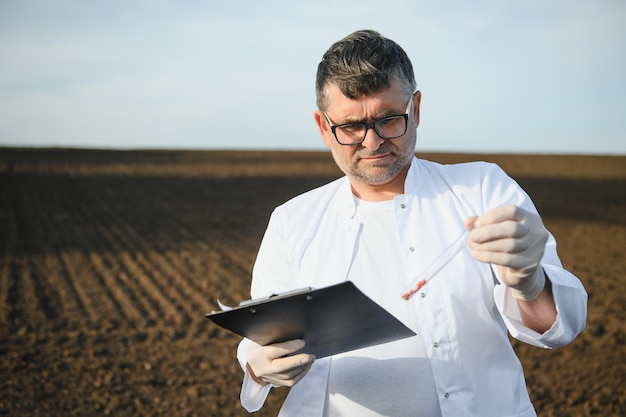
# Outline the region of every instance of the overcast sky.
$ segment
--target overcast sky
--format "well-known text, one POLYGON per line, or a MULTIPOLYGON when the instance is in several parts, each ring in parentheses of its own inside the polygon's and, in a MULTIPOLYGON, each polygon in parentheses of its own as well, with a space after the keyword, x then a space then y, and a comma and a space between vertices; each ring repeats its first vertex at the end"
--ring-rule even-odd
POLYGON ((324 52, 333 42, 357 29, 372 28, 400 43, 412 59, 422 99, 422 115, 418 135, 418 151, 626 154, 626 0, 519 0, 431 1, 422 0, 286 1, 143 0, 95 1, 0 0, 0 145, 119 148, 268 149, 323 149, 312 115, 315 109, 314 82, 316 66, 324 52))

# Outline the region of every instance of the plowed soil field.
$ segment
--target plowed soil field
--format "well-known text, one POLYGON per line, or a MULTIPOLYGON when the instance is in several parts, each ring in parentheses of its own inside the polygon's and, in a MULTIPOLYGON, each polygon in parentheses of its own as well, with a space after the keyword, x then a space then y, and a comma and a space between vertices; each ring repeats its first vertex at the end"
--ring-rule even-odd
MULTIPOLYGON (((241 373, 234 356, 238 338, 212 325, 203 315, 217 307, 216 298, 231 305, 248 296, 251 268, 271 210, 286 199, 340 176, 329 154, 323 152, 131 151, 100 151, 49 149, 0 149, 0 416, 245 416, 238 402, 241 373)), ((530 394, 541 416, 623 416, 626 409, 625 341, 626 237, 626 157, 428 154, 421 157, 444 162, 484 159, 498 163, 531 194, 548 228, 556 235, 563 264, 582 279, 590 295, 588 327, 575 342, 551 352, 513 342, 525 367, 530 394)), ((260 416, 275 416, 287 390, 274 390, 260 416)))

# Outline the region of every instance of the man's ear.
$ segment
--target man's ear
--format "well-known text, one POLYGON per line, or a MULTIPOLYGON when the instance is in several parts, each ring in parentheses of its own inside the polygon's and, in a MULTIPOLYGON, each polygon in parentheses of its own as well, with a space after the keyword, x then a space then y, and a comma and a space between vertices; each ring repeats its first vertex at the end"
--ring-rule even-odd
POLYGON ((419 126, 420 116, 420 114, 421 92, 419 90, 414 93, 413 102, 413 108, 414 118, 416 125, 416 127, 419 126))
POLYGON ((324 115, 319 109, 314 112, 314 118, 319 130, 324 145, 330 148, 330 144, 332 139, 333 134, 328 123, 327 123, 326 119, 324 115))

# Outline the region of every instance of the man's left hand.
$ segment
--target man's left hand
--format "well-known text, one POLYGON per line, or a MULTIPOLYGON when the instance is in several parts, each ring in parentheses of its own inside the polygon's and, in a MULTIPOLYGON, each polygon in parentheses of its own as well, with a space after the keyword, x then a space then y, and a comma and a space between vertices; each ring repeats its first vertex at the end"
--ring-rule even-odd
MULTIPOLYGON (((523 293, 538 283, 545 283, 545 276, 540 264, 548 237, 548 233, 538 215, 513 205, 505 205, 487 212, 480 216, 468 217, 465 221, 466 228, 470 230, 469 245, 473 256, 476 260, 496 265, 500 278, 504 284, 523 293)), ((534 298, 539 294, 533 289, 530 298, 534 298)))

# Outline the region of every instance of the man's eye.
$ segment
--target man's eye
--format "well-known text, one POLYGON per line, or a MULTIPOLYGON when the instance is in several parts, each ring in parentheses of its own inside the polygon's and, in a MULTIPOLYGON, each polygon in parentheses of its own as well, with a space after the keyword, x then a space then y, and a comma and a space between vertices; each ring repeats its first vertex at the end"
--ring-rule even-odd
POLYGON ((363 125, 359 124, 349 124, 341 126, 341 130, 345 132, 346 133, 358 133, 363 131, 363 125))
POLYGON ((377 126, 383 127, 387 127, 392 126, 399 123, 404 118, 396 116, 386 118, 382 119, 377 122, 377 126))

